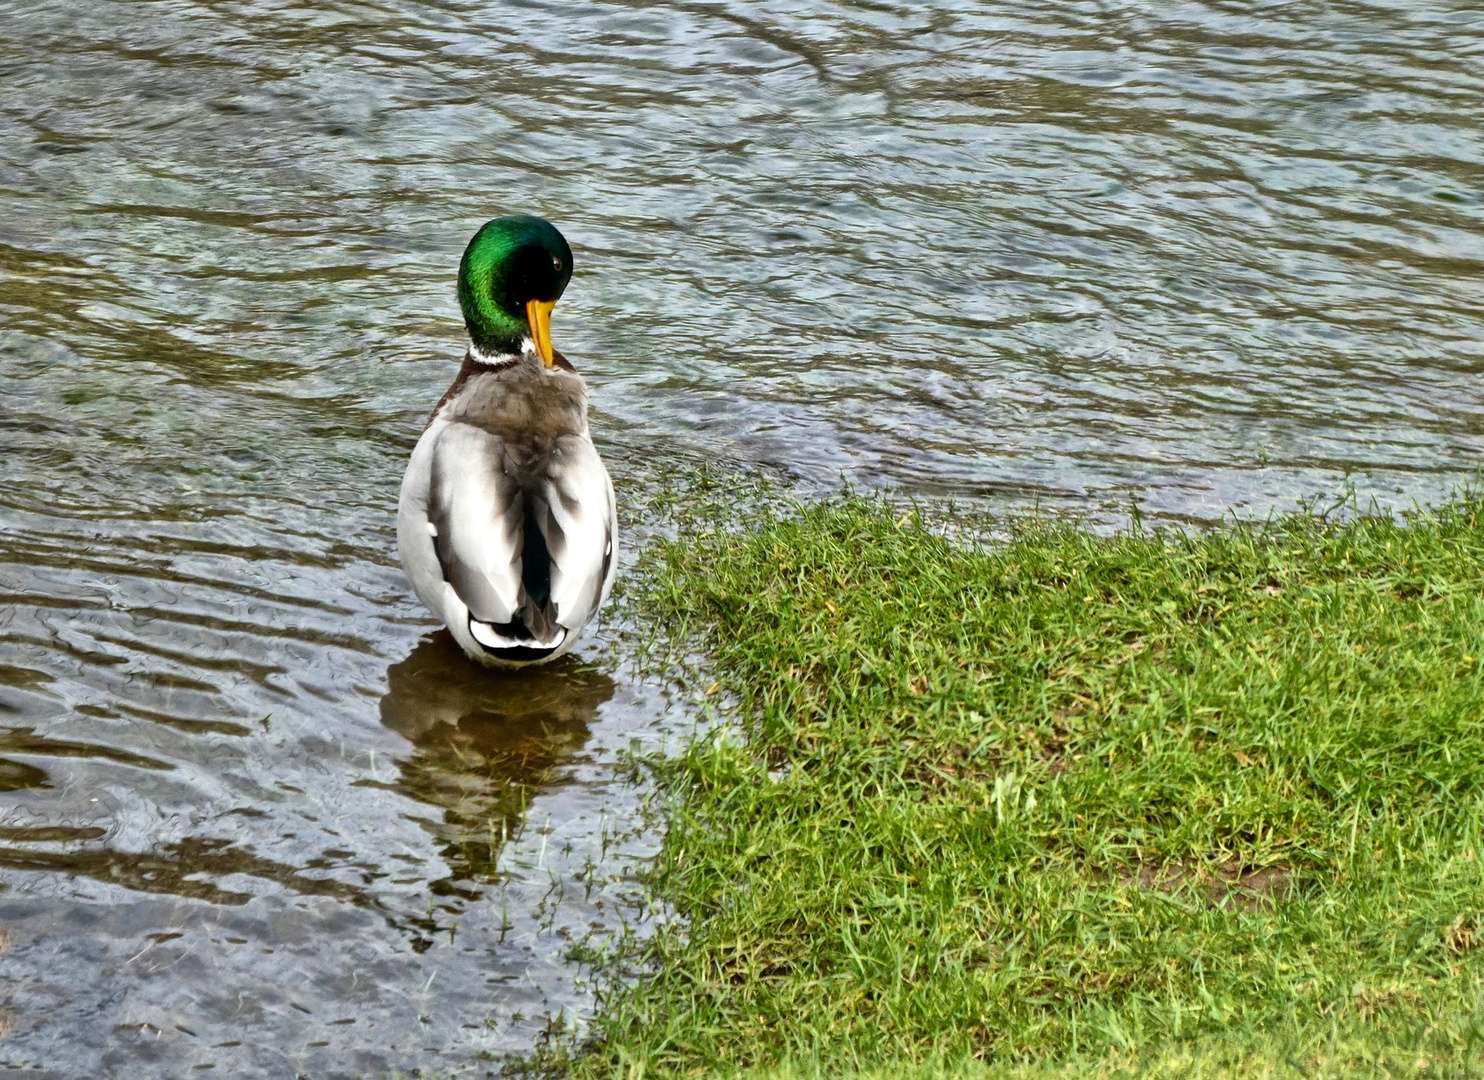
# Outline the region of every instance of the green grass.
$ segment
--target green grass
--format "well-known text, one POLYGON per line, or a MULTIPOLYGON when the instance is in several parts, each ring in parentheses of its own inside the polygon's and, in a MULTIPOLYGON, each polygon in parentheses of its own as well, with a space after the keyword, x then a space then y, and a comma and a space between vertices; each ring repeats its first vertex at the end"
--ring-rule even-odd
MULTIPOLYGON (((849 1073, 851 1080, 1225 1080, 1354 1080, 1358 1077, 1436 1077, 1448 1074, 1448 1064, 1411 1048, 1377 1045, 1373 1038, 1354 1042, 1325 1040, 1320 1044, 1271 1043, 1259 1049, 1207 1041, 1194 1041, 1160 1047, 1155 1052, 1142 1054, 1107 1053, 1103 1057, 989 1064, 979 1062, 896 1064, 849 1073)), ((715 1076, 746 1076, 748 1080, 840 1080, 841 1071, 816 1062, 805 1065, 790 1063, 745 1071, 720 1070, 715 1076)), ((653 1074, 636 1072, 621 1074, 636 1077, 653 1074)))
POLYGON ((851 497, 721 530, 694 518, 650 553, 639 602, 676 643, 703 641, 714 686, 736 700, 741 721, 730 737, 702 737, 657 768, 668 833, 648 884, 677 916, 626 962, 642 979, 614 984, 591 1042, 573 1065, 577 1076, 749 1075, 758 1078, 914 1074, 893 1063, 924 1062, 920 1076, 1465 1075, 1484 1016, 1484 507, 1473 496, 1402 525, 1374 517, 1332 525, 1303 516, 1200 534, 1097 535, 1076 525, 1029 524, 996 544, 953 543, 914 515, 899 520, 880 502, 851 497))

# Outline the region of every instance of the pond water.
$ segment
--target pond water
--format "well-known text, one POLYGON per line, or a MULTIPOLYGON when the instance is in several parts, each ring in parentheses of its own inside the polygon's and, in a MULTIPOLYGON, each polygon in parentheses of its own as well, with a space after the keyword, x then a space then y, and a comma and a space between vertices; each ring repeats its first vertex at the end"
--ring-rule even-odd
POLYGON ((572 662, 513 681, 473 671, 439 638, 395 565, 394 505, 404 459, 462 354, 453 276, 464 242, 488 216, 536 211, 558 223, 576 251, 576 276, 554 319, 555 342, 589 377, 597 436, 638 534, 657 463, 762 466, 816 492, 848 480, 915 493, 1103 512, 1137 500, 1147 512, 1201 523, 1349 489, 1393 507, 1436 499, 1475 473, 1484 438, 1484 12, 1466 3, 812 3, 447 3, 164 0, 57 5, 0 0, 0 820, 0 1066, 48 1077, 247 1075, 350 1077, 426 1068, 480 1075, 589 1002, 567 948, 624 920, 632 862, 653 848, 614 755, 684 728, 687 711, 626 673, 620 628, 606 627, 572 662))

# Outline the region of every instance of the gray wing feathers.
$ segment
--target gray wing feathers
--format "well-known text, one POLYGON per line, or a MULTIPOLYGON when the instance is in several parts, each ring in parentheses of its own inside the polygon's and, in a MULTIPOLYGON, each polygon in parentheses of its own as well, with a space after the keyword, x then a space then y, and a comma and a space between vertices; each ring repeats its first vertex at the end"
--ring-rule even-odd
POLYGON ((538 522, 551 556, 551 596, 559 624, 576 632, 592 617, 608 591, 615 551, 613 488, 594 446, 588 439, 573 434, 556 439, 546 482, 541 493, 538 522))
POLYGON ((468 424, 451 424, 440 434, 434 448, 427 516, 436 531, 434 542, 446 579, 476 619, 499 624, 510 622, 521 600, 521 571, 523 500, 519 485, 504 469, 505 449, 503 439, 468 424))

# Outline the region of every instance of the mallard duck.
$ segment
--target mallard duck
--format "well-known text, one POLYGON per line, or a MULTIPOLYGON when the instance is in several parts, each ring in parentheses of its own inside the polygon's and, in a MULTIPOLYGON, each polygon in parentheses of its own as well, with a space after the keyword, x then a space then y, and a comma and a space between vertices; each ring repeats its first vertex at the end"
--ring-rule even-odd
POLYGON ((572 274, 572 253, 561 232, 541 218, 523 216, 494 219, 481 227, 466 248, 459 268, 458 295, 470 339, 463 366, 436 408, 408 463, 400 494, 398 540, 402 565, 417 595, 446 625, 466 654, 487 666, 518 667, 548 662, 566 653, 609 595, 615 574, 618 541, 613 487, 588 433, 586 385, 573 366, 551 346, 550 317, 572 274))

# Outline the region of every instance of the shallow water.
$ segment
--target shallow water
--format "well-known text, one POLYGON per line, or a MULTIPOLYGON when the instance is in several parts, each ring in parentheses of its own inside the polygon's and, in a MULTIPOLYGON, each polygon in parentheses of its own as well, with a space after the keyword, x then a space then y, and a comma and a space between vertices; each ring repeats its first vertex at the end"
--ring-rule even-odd
POLYGON ((838 482, 1096 511, 1138 500, 1148 512, 1205 521, 1343 489, 1402 506, 1439 497, 1474 472, 1484 443, 1484 14, 1461 3, 811 5, 722 0, 671 4, 0 3, 0 570, 0 1064, 57 1076, 354 1075, 471 1065, 530 1044, 548 1011, 586 1007, 564 955, 568 938, 615 924, 624 870, 655 838, 608 839, 635 827, 635 795, 613 777, 616 749, 685 722, 659 691, 627 678, 597 638, 577 661, 513 688, 468 670, 440 643, 395 566, 392 514, 403 461, 461 354, 452 273, 471 230, 496 213, 540 212, 560 224, 576 251, 576 277, 555 318, 556 343, 590 378, 600 447, 633 506, 661 461, 764 465, 818 491, 838 482))

